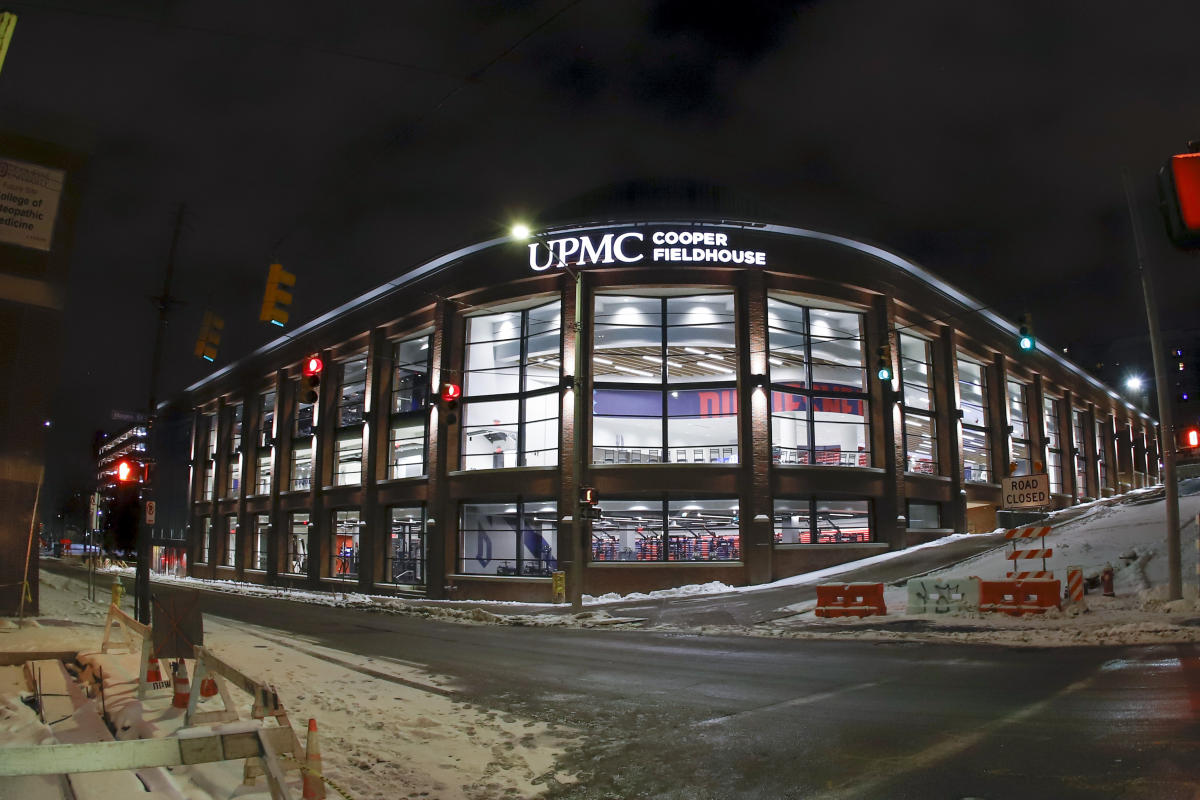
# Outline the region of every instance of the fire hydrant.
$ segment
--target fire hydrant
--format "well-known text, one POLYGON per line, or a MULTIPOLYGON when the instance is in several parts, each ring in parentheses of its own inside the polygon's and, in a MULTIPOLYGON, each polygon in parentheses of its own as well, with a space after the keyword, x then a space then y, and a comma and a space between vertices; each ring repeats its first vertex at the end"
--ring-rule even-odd
POLYGON ((1115 596, 1113 582, 1114 584, 1114 568, 1110 563, 1105 565, 1100 576, 1102 592, 1103 596, 1111 597, 1115 596))
POLYGON ((119 576, 114 576, 111 591, 112 596, 111 599, 113 605, 119 605, 124 592, 124 588, 119 576))

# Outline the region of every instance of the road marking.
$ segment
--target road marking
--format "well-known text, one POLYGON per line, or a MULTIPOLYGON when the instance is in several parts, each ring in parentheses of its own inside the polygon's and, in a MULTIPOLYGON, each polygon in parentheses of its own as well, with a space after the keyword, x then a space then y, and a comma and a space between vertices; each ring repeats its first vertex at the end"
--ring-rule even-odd
POLYGON ((1094 681, 1097 675, 1093 675, 1071 684, 1048 698, 985 724, 977 730, 947 739, 903 759, 889 759, 886 765, 887 772, 836 788, 823 793, 809 796, 806 800, 847 800, 878 795, 878 790, 900 777, 940 762, 974 746, 999 729, 1022 721, 1044 711, 1055 701, 1086 688, 1094 681))
POLYGON ((857 684, 825 692, 809 695, 716 717, 708 719, 695 723, 695 727, 709 726, 737 719, 742 717, 767 711, 772 711, 820 702, 835 697, 868 688, 878 686, 898 680, 898 678, 857 684))

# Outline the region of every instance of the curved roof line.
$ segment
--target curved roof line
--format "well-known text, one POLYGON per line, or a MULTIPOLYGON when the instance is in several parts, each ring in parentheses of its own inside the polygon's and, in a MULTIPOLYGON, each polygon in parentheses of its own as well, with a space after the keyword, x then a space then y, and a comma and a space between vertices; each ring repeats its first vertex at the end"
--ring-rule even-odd
MULTIPOLYGON (((544 232, 553 234, 671 225, 752 230, 828 242, 851 249, 885 262, 915 277, 953 301, 973 309, 1000 330, 1014 337, 1019 333, 1015 325, 987 308, 979 301, 945 282, 923 267, 878 246, 834 234, 786 225, 728 220, 716 221, 690 220, 648 220, 596 224, 550 226, 544 232)), ((513 242, 511 236, 500 236, 457 249, 428 261, 396 278, 313 319, 293 331, 267 343, 245 356, 187 387, 184 393, 192 393, 228 374, 245 361, 266 355, 314 332, 344 314, 369 305, 412 282, 439 272, 472 255, 513 242)), ((1157 426, 1158 422, 1078 366, 1038 341, 1035 345, 1037 350, 1099 390, 1122 403, 1129 410, 1157 426)))

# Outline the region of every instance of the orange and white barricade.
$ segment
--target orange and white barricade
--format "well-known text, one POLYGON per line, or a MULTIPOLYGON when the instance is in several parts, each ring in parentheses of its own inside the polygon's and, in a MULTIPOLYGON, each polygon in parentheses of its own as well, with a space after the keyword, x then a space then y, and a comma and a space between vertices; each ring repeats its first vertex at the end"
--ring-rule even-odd
POLYGON ((883 595, 883 583, 854 583, 852 584, 838 584, 818 585, 817 590, 817 604, 815 615, 821 617, 833 617, 886 615, 887 611, 883 595))

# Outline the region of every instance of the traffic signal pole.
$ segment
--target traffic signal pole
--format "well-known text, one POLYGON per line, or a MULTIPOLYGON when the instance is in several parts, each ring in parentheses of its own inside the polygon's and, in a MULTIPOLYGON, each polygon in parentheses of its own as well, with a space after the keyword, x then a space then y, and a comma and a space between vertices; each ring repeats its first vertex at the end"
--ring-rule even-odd
POLYGON ((1176 439, 1172 417, 1170 388, 1160 334, 1160 328, 1156 302, 1149 273, 1144 266, 1144 246, 1140 225, 1137 217, 1128 175, 1122 174, 1122 180, 1134 238, 1138 271, 1141 281, 1152 352, 1158 402, 1160 440, 1164 472, 1166 511, 1169 601, 1182 599, 1181 554, 1178 489, 1175 465, 1176 439))
POLYGON ((165 271, 163 287, 160 295, 153 297, 158 309, 158 321, 154 342, 149 383, 146 422, 147 455, 142 476, 142 483, 138 505, 136 534, 135 609, 136 620, 144 624, 150 624, 150 571, 152 526, 145 522, 145 503, 154 497, 153 483, 156 470, 151 466, 155 461, 153 432, 156 419, 157 388, 161 367, 161 359, 169 312, 174 300, 170 294, 179 237, 184 215, 184 207, 181 203, 178 211, 165 271))

